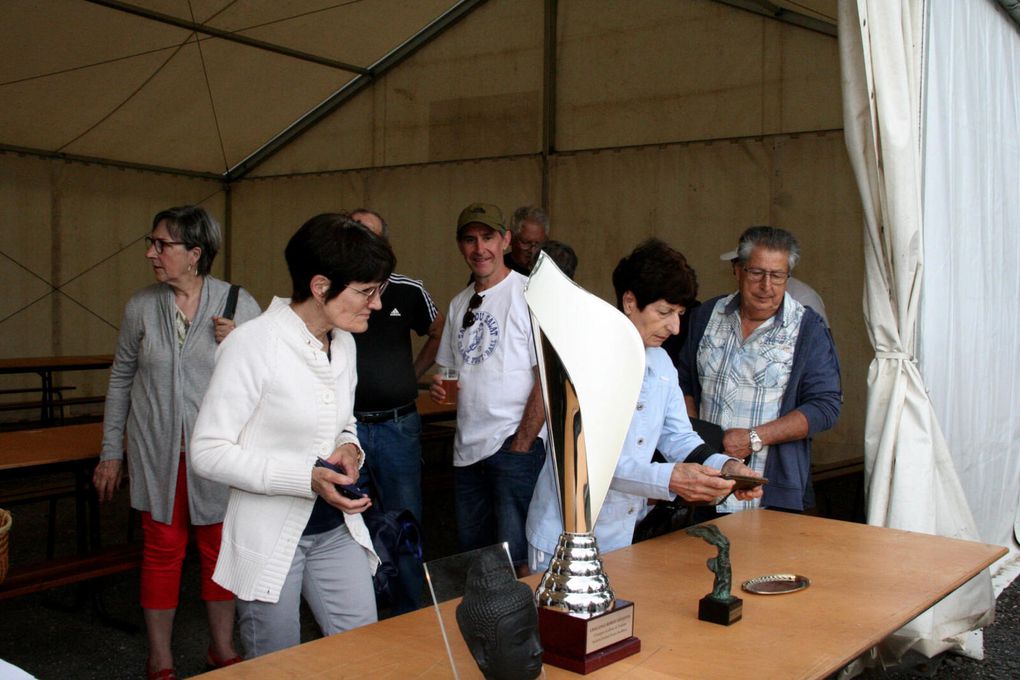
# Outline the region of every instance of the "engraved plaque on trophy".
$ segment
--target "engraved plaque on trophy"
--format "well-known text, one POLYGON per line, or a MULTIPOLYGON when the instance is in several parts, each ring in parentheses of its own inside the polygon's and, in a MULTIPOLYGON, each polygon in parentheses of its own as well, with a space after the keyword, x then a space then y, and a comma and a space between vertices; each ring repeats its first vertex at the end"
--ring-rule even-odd
POLYGON ((635 605, 616 598, 605 573, 593 529, 614 473, 639 396, 644 370, 644 348, 636 329, 618 310, 573 283, 543 252, 531 273, 525 294, 531 313, 548 429, 547 450, 554 466, 564 530, 536 593, 544 662, 584 674, 640 651, 640 641, 633 635, 635 605))

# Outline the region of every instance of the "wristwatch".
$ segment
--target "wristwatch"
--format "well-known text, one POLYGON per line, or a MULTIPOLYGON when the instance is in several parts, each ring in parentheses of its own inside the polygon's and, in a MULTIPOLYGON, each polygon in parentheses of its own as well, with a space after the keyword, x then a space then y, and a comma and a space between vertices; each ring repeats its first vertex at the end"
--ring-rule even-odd
POLYGON ((764 445, 762 440, 758 434, 753 428, 749 430, 750 447, 752 452, 756 453, 761 451, 764 445))

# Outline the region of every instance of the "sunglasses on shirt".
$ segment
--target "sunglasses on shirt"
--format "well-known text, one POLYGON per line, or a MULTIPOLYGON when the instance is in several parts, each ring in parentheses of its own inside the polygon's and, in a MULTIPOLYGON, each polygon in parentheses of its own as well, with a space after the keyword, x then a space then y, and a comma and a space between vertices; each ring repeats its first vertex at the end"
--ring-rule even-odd
POLYGON ((475 323, 476 319, 474 312, 482 303, 484 298, 476 292, 470 300, 466 311, 462 320, 462 325, 461 329, 463 330, 475 323))

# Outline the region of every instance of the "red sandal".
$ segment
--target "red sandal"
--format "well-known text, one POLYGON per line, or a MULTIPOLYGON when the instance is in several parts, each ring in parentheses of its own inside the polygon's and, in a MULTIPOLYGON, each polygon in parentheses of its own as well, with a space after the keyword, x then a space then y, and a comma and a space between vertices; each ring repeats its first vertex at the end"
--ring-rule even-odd
POLYGON ((165 668, 153 671, 150 667, 148 660, 145 667, 147 679, 150 680, 178 680, 178 677, 174 668, 165 668))
MULTIPOLYGON (((243 658, 239 655, 226 659, 221 659, 215 656, 212 647, 210 646, 207 651, 207 665, 211 671, 212 670, 228 666, 242 662, 243 658)), ((168 680, 176 680, 174 677, 168 680)))

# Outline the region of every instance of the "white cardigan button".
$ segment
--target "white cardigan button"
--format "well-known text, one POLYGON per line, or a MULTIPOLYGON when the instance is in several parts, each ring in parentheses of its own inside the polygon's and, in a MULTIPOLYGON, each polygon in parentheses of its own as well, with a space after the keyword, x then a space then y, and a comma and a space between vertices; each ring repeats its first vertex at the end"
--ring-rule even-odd
POLYGON ((323 390, 321 393, 321 399, 324 404, 331 404, 335 402, 335 394, 333 390, 323 390))

